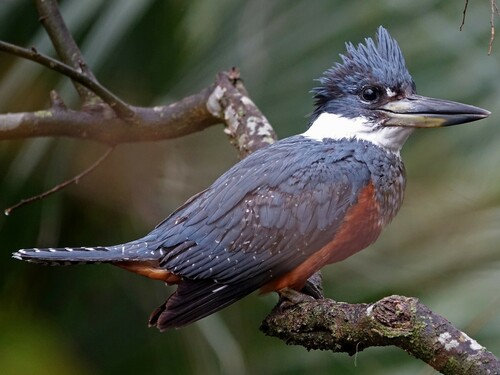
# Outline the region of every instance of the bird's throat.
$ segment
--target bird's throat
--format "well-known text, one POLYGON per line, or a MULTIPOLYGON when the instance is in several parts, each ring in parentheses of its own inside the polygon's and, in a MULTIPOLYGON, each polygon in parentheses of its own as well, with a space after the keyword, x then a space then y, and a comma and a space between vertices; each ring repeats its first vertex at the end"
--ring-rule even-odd
POLYGON ((320 141, 326 138, 331 139, 354 139, 367 141, 398 155, 403 145, 414 130, 413 128, 392 126, 388 127, 375 123, 371 122, 368 118, 361 116, 354 118, 349 118, 326 112, 321 114, 316 118, 307 131, 301 134, 308 138, 320 141))

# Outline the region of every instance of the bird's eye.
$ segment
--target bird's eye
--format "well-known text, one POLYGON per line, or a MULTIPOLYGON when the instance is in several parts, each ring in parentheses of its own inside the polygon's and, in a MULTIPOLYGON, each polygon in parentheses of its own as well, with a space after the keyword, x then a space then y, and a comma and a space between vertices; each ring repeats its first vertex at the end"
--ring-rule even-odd
POLYGON ((370 86, 368 86, 363 88, 360 95, 363 100, 367 102, 374 102, 378 100, 380 96, 380 90, 376 87, 370 86))

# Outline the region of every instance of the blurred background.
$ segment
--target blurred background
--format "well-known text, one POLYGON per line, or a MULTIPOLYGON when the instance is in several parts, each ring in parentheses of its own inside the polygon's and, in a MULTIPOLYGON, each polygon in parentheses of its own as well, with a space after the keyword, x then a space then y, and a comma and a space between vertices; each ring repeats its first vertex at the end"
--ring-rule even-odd
MULTIPOLYGON (((376 244, 368 250, 324 270, 326 296, 345 302, 370 302, 391 294, 414 296, 500 356, 500 139, 498 105, 500 101, 500 39, 494 42, 492 56, 487 55, 490 32, 490 1, 470 2, 464 30, 459 32, 464 2, 437 0, 405 1, 388 0, 378 1, 220 0, 164 1, 142 0, 67 0, 60 2, 63 15, 91 67, 102 83, 130 103, 147 106, 166 104, 196 92, 212 82, 217 72, 238 65, 251 96, 282 138, 304 131, 312 105, 310 90, 315 84, 314 80, 336 60, 346 41, 361 42, 383 24, 400 43, 420 94, 465 102, 492 110, 490 119, 454 128, 417 131, 403 151, 409 178, 404 208, 376 244)), ((221 125, 177 140, 121 145, 101 167, 75 186, 0 218, 0 371, 4 374, 122 374, 127 373, 168 374, 434 374, 431 368, 396 348, 371 348, 353 357, 292 347, 260 333, 257 327, 278 300, 275 295, 261 297, 252 295, 217 314, 181 330, 163 333, 147 328, 147 317, 174 290, 111 266, 42 267, 11 260, 11 252, 24 247, 102 245, 122 243, 142 236, 191 195, 201 190, 237 161, 235 150, 229 144, 221 125)), ((0 208, 5 209, 22 199, 37 194, 81 172, 104 152, 105 146, 80 140, 45 138, 41 139, 4 141, 0 145, 0 208)), ((67 79, 35 64, 0 53, 0 112, 30 111, 47 107, 49 90, 56 89, 70 106, 78 107, 78 98, 67 79)), ((25 0, 1 0, 0 5, 0 39, 54 55, 51 45, 39 23, 33 2, 25 0)))

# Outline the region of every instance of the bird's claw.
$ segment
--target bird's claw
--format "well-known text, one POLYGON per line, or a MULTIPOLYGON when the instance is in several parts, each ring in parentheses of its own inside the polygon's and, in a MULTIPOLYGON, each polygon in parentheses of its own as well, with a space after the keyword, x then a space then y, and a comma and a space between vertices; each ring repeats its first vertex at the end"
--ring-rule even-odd
POLYGON ((315 298, 312 296, 295 290, 290 288, 285 288, 278 291, 280 298, 278 305, 283 309, 286 309, 290 307, 294 306, 298 304, 315 301, 315 298))

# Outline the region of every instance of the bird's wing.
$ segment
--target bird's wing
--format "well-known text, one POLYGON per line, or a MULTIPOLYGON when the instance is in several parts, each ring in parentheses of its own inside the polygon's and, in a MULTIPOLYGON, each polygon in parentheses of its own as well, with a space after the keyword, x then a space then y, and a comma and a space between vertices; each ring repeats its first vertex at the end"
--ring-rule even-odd
POLYGON ((355 158, 353 150, 341 146, 337 143, 308 142, 303 138, 293 137, 249 156, 215 182, 210 188, 182 207, 157 228, 165 254, 159 265, 185 279, 160 312, 164 318, 153 317, 152 321, 165 328, 172 324, 183 325, 214 312, 295 268, 331 241, 342 224, 347 211, 355 204, 362 189, 370 183, 370 174, 366 165, 355 158))
POLYGON ((192 279, 211 279, 221 283, 234 283, 254 276, 263 271, 269 272, 269 278, 276 277, 294 268, 329 242, 342 224, 346 212, 356 201, 360 191, 369 181, 369 172, 361 167, 355 183, 351 180, 342 167, 353 163, 350 159, 331 166, 318 164, 300 170, 280 183, 273 185, 263 185, 254 190, 248 192, 238 201, 228 203, 231 197, 221 196, 222 206, 210 207, 214 202, 210 197, 208 206, 194 216, 195 224, 191 225, 190 217, 183 222, 182 238, 170 237, 164 244, 168 249, 160 264, 174 273, 192 279), (325 181, 328 177, 335 179, 335 183, 325 181), (307 174, 307 183, 302 180, 306 177, 299 174, 307 174), (364 177, 362 183, 359 178, 360 175, 364 177), (302 186, 295 186, 295 181, 302 186), (198 215, 204 218, 201 222, 198 215))

